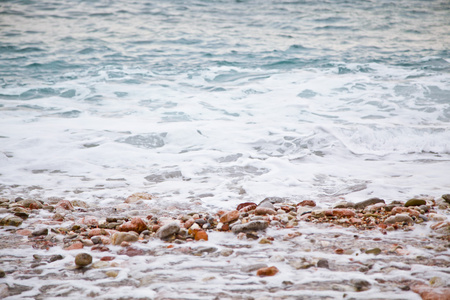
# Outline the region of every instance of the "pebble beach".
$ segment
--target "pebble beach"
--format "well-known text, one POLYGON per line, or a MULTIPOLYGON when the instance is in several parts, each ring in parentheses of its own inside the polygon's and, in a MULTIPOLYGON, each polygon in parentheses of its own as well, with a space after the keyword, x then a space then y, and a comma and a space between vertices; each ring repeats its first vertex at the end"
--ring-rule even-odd
POLYGON ((115 206, 104 208, 82 202, 53 198, 44 200, 0 198, 0 236, 1 242, 0 298, 5 299, 78 299, 83 298, 106 299, 431 299, 442 300, 450 298, 450 249, 450 196, 418 198, 390 202, 379 198, 372 198, 359 202, 339 201, 332 207, 321 207, 311 200, 296 201, 279 197, 268 197, 258 202, 243 202, 234 210, 207 211, 199 203, 190 210, 182 210, 172 207, 163 211, 158 208, 158 202, 163 201, 147 193, 134 193, 115 206))

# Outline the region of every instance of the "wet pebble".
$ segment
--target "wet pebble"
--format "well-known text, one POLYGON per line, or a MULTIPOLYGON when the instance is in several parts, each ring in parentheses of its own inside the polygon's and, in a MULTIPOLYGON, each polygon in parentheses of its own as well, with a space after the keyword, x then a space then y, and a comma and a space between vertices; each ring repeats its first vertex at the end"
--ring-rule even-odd
POLYGON ((355 206, 356 209, 363 209, 371 205, 373 205, 379 203, 384 203, 386 202, 382 199, 378 198, 372 198, 359 202, 356 203, 355 206))
POLYGON ((330 269, 329 268, 329 263, 327 259, 322 259, 324 258, 320 259, 317 262, 317 267, 322 268, 330 269))
POLYGON ((75 258, 75 264, 79 267, 84 267, 92 263, 92 257, 90 254, 86 253, 79 253, 75 258))
POLYGON ((12 215, 7 215, 0 220, 0 226, 15 226, 17 227, 21 225, 23 221, 23 219, 19 217, 12 215))
POLYGON ((158 230, 156 235, 161 239, 165 239, 179 232, 180 231, 180 227, 178 223, 174 222, 162 226, 159 230, 158 230))
POLYGON ((263 277, 268 276, 272 276, 276 275, 279 271, 275 266, 270 266, 272 267, 262 268, 257 270, 257 276, 263 277))
POLYGON ((263 230, 267 228, 268 227, 268 223, 264 221, 260 220, 256 220, 243 224, 239 224, 232 227, 232 231, 235 233, 238 233, 246 231, 254 231, 263 230))
POLYGON ((111 243, 114 245, 121 245, 122 242, 134 242, 138 240, 139 236, 136 232, 132 231, 128 232, 117 232, 112 235, 111 239, 111 243))
POLYGON ((43 229, 39 229, 32 232, 33 237, 34 236, 38 236, 47 235, 48 233, 48 228, 41 228, 43 229))

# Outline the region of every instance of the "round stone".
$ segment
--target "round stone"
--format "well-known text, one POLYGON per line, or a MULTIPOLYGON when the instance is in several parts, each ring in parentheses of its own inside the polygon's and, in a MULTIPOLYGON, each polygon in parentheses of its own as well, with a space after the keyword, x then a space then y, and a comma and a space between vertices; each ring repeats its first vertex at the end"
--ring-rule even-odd
POLYGON ((80 267, 84 267, 92 263, 92 257, 90 254, 86 253, 79 253, 75 258, 75 264, 80 267))

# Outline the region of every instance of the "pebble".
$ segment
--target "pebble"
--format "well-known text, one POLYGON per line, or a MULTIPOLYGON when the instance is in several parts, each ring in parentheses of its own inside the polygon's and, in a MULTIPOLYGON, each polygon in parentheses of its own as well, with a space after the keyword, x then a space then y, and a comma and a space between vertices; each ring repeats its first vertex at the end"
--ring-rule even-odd
POLYGON ((34 236, 37 236, 48 235, 48 228, 41 228, 43 229, 36 230, 32 232, 33 237, 34 236))
POLYGON ((347 201, 341 201, 337 203, 332 207, 335 208, 353 208, 355 207, 355 203, 347 201))
POLYGON ((55 207, 56 209, 60 208, 64 210, 73 210, 74 208, 71 203, 70 201, 66 200, 62 200, 58 202, 55 207))
POLYGON ((5 271, 2 269, 0 269, 0 278, 4 278, 6 275, 5 271))
POLYGON ((136 232, 132 231, 128 232, 117 232, 112 235, 111 239, 111 243, 114 245, 121 245, 122 242, 134 242, 138 240, 139 236, 136 232))
POLYGON ((372 198, 359 202, 356 203, 355 206, 356 209, 363 209, 367 207, 368 206, 378 203, 384 203, 386 202, 382 199, 378 198, 372 198))
POLYGON ((450 204, 450 194, 445 194, 440 197, 446 201, 446 202, 450 204))
POLYGON ((317 262, 317 267, 322 268, 330 269, 329 268, 329 263, 327 259, 322 259, 324 258, 320 259, 317 262))
POLYGON ((371 248, 373 249, 369 249, 364 252, 367 254, 372 254, 377 255, 381 253, 382 252, 380 248, 371 248))
POLYGON ((125 200, 125 203, 135 203, 141 200, 149 200, 153 199, 153 196, 147 193, 135 193, 131 195, 125 200))
POLYGON ((71 245, 65 248, 65 250, 74 250, 81 249, 85 246, 84 245, 82 242, 76 242, 71 245))
POLYGON ((258 215, 276 215, 277 213, 274 209, 266 207, 262 207, 260 206, 255 209, 255 214, 258 215))
POLYGON ((227 257, 231 255, 232 253, 233 255, 234 250, 230 249, 224 249, 220 251, 220 255, 227 257))
POLYGON ((272 267, 262 268, 257 270, 257 275, 261 277, 269 276, 273 276, 277 274, 280 271, 274 266, 270 266, 272 267))
POLYGON ((301 201, 301 202, 296 205, 298 206, 306 206, 315 207, 316 205, 316 203, 312 200, 305 200, 301 201))
POLYGON ((237 206, 237 210, 239 211, 244 208, 250 206, 255 207, 252 209, 256 208, 257 204, 252 202, 246 202, 242 203, 237 206))
POLYGON ((110 270, 106 272, 105 271, 106 276, 114 278, 118 276, 119 272, 118 271, 110 270))
POLYGON ((391 216, 385 220, 385 224, 394 224, 398 222, 405 222, 409 224, 413 224, 414 222, 414 221, 409 215, 405 214, 398 214, 394 216, 391 216))
POLYGON ((203 240, 208 241, 208 235, 205 231, 201 230, 200 230, 198 231, 197 231, 194 238, 196 241, 203 240))
POLYGON ((135 217, 131 219, 131 221, 123 223, 123 224, 118 227, 118 230, 121 231, 127 232, 132 231, 139 233, 140 233, 143 231, 148 229, 146 224, 142 219, 138 217, 135 217))
POLYGON ((263 230, 267 228, 268 227, 268 223, 264 221, 260 220, 254 220, 256 221, 251 221, 247 223, 243 224, 239 224, 232 227, 232 230, 234 233, 238 233, 246 231, 254 231, 263 230))
POLYGON ((84 267, 92 263, 92 257, 90 254, 86 253, 79 253, 75 258, 75 264, 80 267, 84 267))
POLYGON ((23 221, 23 219, 19 217, 12 215, 7 215, 0 220, 0 226, 15 226, 17 227, 21 225, 23 221))
POLYGON ((418 199, 412 198, 414 199, 409 199, 405 204, 404 206, 406 207, 413 206, 417 206, 426 205, 426 201, 422 199, 418 199))
POLYGON ((226 224, 224 223, 229 223, 234 221, 238 219, 239 217, 239 211, 237 210, 232 210, 234 211, 230 211, 221 216, 219 220, 220 222, 226 224))
POLYGON ((173 222, 163 226, 157 231, 156 236, 160 238, 161 239, 165 239, 179 232, 180 228, 179 224, 175 222, 173 222))
POLYGON ((355 291, 359 292, 368 290, 371 288, 371 284, 367 281, 362 279, 355 279, 351 281, 355 289, 355 291))

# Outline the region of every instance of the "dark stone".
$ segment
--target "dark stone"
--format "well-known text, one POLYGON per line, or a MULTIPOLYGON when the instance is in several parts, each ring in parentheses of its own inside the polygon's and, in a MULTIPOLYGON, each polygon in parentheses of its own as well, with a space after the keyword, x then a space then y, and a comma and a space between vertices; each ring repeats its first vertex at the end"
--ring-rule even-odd
POLYGON ((360 279, 355 279, 351 281, 354 287, 357 292, 369 290, 371 288, 371 284, 368 281, 360 279))
POLYGON ((426 201, 422 199, 418 199, 412 198, 414 199, 409 199, 405 204, 404 206, 406 207, 413 206, 417 206, 426 205, 426 201))
POLYGON ((319 259, 319 261, 317 263, 317 267, 322 268, 330 269, 329 268, 329 264, 328 260, 324 259, 319 259))
POLYGON ((197 224, 201 227, 203 227, 204 223, 205 225, 207 221, 203 219, 196 219, 195 222, 197 224))
POLYGON ((446 194, 442 195, 442 197, 446 202, 450 204, 450 194, 446 194))
POLYGON ((100 236, 93 236, 91 239, 91 241, 95 244, 102 244, 102 240, 100 236))
POLYGON ((58 254, 56 255, 52 255, 49 259, 49 261, 50 263, 58 260, 62 260, 64 257, 62 255, 58 254))
POLYGON ((43 229, 36 230, 32 232, 33 237, 34 236, 37 236, 48 235, 48 228, 41 228, 43 229))
POLYGON ((363 209, 371 205, 373 205, 379 203, 384 203, 386 202, 382 199, 378 198, 372 198, 356 203, 355 206, 356 209, 363 209))
POLYGON ((6 274, 4 270, 2 269, 0 269, 0 278, 2 278, 6 276, 6 274))

